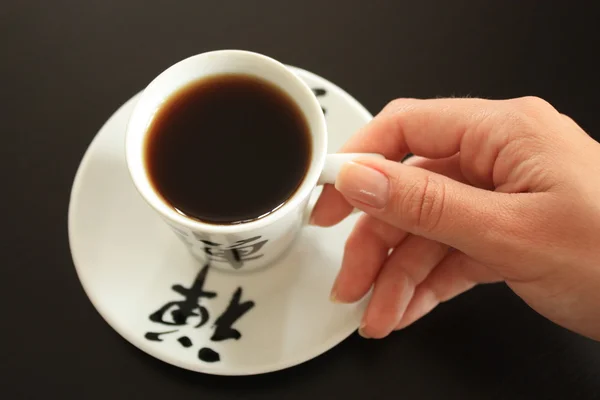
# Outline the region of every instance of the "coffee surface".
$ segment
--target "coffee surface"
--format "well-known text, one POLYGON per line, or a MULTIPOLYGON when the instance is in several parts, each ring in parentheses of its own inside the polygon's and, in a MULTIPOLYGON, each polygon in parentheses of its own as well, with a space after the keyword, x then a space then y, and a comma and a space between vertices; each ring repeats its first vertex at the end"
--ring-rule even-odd
POLYGON ((145 145, 145 163, 153 187, 165 201, 182 214, 204 222, 219 224, 232 224, 257 219, 279 208, 298 188, 307 172, 311 157, 312 145, 307 121, 298 106, 285 92, 264 80, 246 75, 216 75, 190 84, 171 95, 157 111, 151 123, 145 145))

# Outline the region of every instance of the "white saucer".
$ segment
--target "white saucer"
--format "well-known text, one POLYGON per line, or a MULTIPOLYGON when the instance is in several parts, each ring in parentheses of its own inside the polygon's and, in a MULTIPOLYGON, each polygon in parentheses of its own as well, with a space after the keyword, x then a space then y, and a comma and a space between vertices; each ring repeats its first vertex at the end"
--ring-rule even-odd
MULTIPOLYGON (((305 228, 291 250, 272 266, 261 271, 239 275, 207 269, 202 288, 202 267, 190 255, 184 245, 145 203, 131 183, 124 156, 124 136, 127 120, 139 95, 136 95, 116 111, 96 135, 82 160, 73 185, 69 209, 69 237, 74 263, 85 292, 104 319, 123 337, 144 352, 173 365, 195 371, 220 375, 246 375, 270 372, 293 366, 318 356, 342 341, 357 329, 365 304, 343 305, 329 302, 330 289, 341 262, 344 242, 355 221, 355 215, 334 228, 305 228), (225 323, 229 316, 218 319, 231 303, 242 307, 228 309, 234 324, 225 323), (216 294, 202 296, 202 290, 216 294)), ((349 136, 371 119, 371 115, 354 99, 332 83, 307 71, 292 69, 313 88, 326 113, 329 135, 329 152, 335 152, 349 136)))

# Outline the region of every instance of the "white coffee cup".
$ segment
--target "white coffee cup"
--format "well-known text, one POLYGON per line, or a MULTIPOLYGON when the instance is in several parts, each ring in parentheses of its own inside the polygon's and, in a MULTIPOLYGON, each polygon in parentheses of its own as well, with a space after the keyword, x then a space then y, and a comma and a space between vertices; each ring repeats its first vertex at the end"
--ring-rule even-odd
MULTIPOLYGON (((144 90, 129 119, 126 135, 126 157, 129 170, 135 186, 143 198, 165 221, 187 246, 193 255, 202 262, 209 260, 214 267, 231 271, 246 271, 262 268, 277 259, 291 244, 299 231, 307 222, 310 211, 311 195, 317 185, 327 183, 333 184, 342 164, 355 158, 369 156, 382 157, 374 154, 327 154, 327 127, 321 107, 311 89, 287 67, 274 59, 255 53, 237 50, 220 50, 192 56, 175 64, 156 77, 144 90), (218 225, 213 223, 204 223, 180 214, 157 193, 151 183, 145 165, 145 142, 150 124, 156 112, 170 95, 186 85, 206 77, 223 73, 252 75, 274 84, 290 96, 300 108, 307 120, 312 142, 312 157, 306 174, 298 189, 280 208, 261 218, 237 224, 218 225)), ((227 162, 227 154, 223 154, 223 162, 227 162)))

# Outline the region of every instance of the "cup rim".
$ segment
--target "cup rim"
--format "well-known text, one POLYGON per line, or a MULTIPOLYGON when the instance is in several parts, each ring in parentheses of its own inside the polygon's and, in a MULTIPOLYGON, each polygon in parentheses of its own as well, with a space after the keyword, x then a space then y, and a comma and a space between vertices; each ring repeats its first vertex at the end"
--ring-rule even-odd
MULTIPOLYGON (((145 88, 133 109, 127 123, 125 138, 125 151, 128 170, 135 186, 143 199, 157 212, 166 219, 195 231, 208 231, 215 234, 233 234, 260 229, 270 225, 292 212, 296 208, 302 206, 302 202, 309 197, 316 185, 324 165, 327 152, 327 131, 326 122, 319 103, 309 86, 291 70, 279 61, 262 54, 244 50, 227 49, 206 52, 190 56, 175 63, 155 77, 145 88), (311 132, 312 149, 310 162, 307 170, 300 184, 292 195, 278 208, 266 215, 250 221, 228 224, 208 223, 180 214, 155 189, 148 178, 147 172, 143 162, 144 145, 148 130, 149 124, 145 125, 144 132, 137 136, 139 140, 134 140, 131 122, 138 114, 147 112, 142 110, 140 105, 148 94, 149 88, 159 84, 164 77, 172 73, 176 66, 185 63, 196 63, 211 57, 242 57, 277 68, 299 89, 309 108, 309 113, 316 117, 309 119, 309 115, 304 115, 310 125, 315 124, 317 133, 311 132), (133 160, 139 160, 143 161, 138 163, 133 160), (143 156, 132 157, 139 154, 143 156), (320 140, 314 140, 320 136, 320 140)), ((178 88, 174 88, 160 99, 161 103, 178 90, 178 88)), ((146 120, 151 121, 153 116, 149 115, 146 120)), ((299 102, 296 98, 292 98, 295 102, 299 102)), ((191 78, 191 82, 198 78, 191 78)))

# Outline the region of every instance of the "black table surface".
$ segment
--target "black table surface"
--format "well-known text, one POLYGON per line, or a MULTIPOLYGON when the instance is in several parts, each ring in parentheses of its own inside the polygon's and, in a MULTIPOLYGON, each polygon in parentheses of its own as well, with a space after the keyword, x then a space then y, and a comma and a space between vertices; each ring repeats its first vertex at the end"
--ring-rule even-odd
POLYGON ((600 47, 597 6, 593 2, 501 1, 341 1, 237 1, 59 0, 47 1, 7 0, 0 7, 0 73, 2 96, 0 107, 0 157, 2 234, 0 356, 0 398, 172 399, 187 398, 216 399, 394 398, 407 399, 477 398, 486 399, 600 399, 600 344, 562 329, 540 317, 502 284, 479 287, 441 306, 412 327, 379 341, 362 339, 355 334, 327 353, 299 366, 272 374, 246 377, 218 377, 186 371, 154 359, 129 344, 108 326, 86 298, 75 273, 67 239, 67 211, 70 189, 80 159, 96 132, 116 108, 172 63, 196 53, 228 47, 253 50, 322 75, 348 90, 374 114, 395 97, 473 96, 503 98, 531 95, 543 97, 579 122, 592 136, 600 137, 598 64, 595 60, 600 47))

